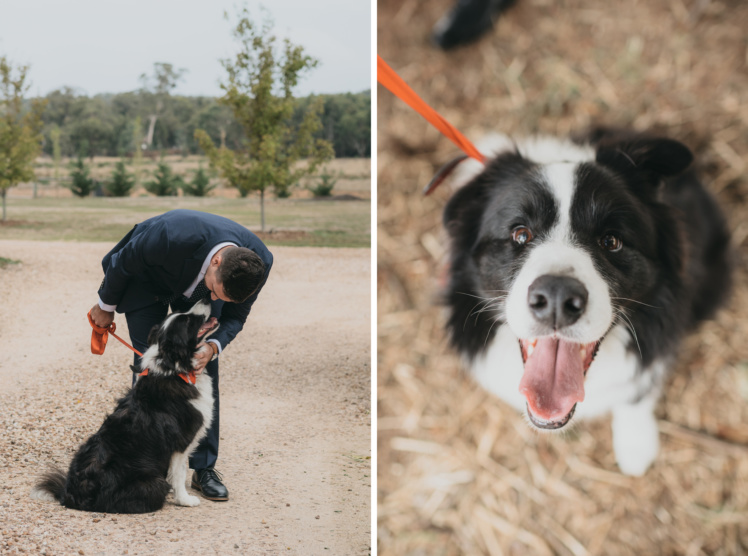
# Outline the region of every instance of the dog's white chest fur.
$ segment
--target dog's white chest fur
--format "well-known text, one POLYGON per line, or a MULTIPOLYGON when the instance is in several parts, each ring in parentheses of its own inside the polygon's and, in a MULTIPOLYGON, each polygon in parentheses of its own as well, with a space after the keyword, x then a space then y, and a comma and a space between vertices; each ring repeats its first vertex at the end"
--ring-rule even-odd
POLYGON ((204 372, 197 377, 195 386, 199 393, 198 397, 189 402, 203 415, 203 423, 191 443, 185 451, 174 453, 171 459, 167 479, 174 491, 175 503, 182 506, 199 506, 199 498, 188 493, 185 486, 188 467, 188 459, 205 435, 212 422, 213 414, 213 405, 212 382, 211 377, 204 372))
POLYGON ((213 414, 213 404, 212 381, 209 375, 205 371, 197 377, 195 386, 199 393, 199 397, 189 402, 203 415, 203 425, 199 430, 196 436, 187 452, 191 453, 200 441, 205 435, 212 422, 213 414))

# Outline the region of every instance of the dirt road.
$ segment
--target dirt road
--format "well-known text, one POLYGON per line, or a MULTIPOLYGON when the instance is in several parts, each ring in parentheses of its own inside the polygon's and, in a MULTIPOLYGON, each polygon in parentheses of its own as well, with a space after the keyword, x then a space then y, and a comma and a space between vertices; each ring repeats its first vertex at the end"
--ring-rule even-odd
MULTIPOLYGON (((273 271, 243 331, 221 356, 221 444, 218 466, 230 491, 230 501, 219 503, 203 500, 198 508, 176 507, 169 498, 163 511, 137 516, 97 514, 75 511, 31 500, 28 494, 39 473, 51 464, 66 466, 78 445, 96 430, 130 382, 130 352, 112 338, 103 357, 89 353, 90 329, 86 318, 102 276, 99 262, 110 244, 0 241, 0 256, 22 261, 0 270, 0 431, 0 554, 256 554, 353 555, 370 553, 371 494, 370 447, 370 250, 357 249, 271 248, 275 256, 273 271)), ((117 315, 118 330, 127 337, 125 319, 117 315)))

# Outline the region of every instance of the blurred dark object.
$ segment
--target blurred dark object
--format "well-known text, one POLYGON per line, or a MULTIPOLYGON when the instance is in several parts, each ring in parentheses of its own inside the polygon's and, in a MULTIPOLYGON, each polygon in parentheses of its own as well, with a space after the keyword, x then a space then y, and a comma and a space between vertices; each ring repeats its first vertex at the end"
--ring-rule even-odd
POLYGON ((432 38, 435 44, 445 50, 470 43, 475 41, 492 28, 500 13, 514 4, 516 0, 458 0, 451 10, 440 19, 433 29, 432 38))

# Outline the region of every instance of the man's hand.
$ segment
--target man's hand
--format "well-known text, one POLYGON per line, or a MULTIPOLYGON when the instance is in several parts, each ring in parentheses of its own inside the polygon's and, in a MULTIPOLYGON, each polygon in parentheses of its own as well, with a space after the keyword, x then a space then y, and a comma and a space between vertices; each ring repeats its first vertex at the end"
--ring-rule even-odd
POLYGON ((211 360, 215 352, 211 344, 202 342, 204 343, 199 344, 193 357, 193 361, 195 364, 194 371, 196 375, 200 375, 205 367, 211 360))
POLYGON ((94 323, 98 326, 104 328, 108 328, 110 324, 114 321, 115 314, 112 312, 105 311, 97 304, 90 310, 91 317, 94 323))

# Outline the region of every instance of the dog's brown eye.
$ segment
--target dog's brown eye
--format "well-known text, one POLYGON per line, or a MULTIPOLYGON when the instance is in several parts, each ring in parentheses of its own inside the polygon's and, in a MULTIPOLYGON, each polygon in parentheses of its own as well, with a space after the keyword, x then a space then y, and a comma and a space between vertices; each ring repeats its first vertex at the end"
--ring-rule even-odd
POLYGON ((512 232, 512 237, 513 241, 519 245, 524 245, 528 243, 533 239, 533 234, 528 228, 521 226, 515 228, 512 232))
POLYGON ((606 250, 611 252, 615 252, 620 251, 623 246, 622 240, 616 236, 611 234, 607 234, 600 239, 600 245, 606 250))

